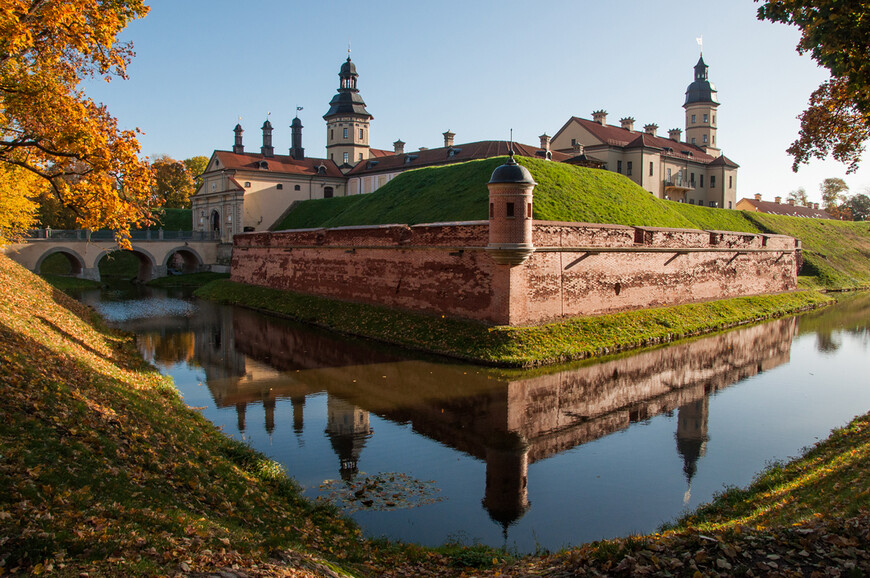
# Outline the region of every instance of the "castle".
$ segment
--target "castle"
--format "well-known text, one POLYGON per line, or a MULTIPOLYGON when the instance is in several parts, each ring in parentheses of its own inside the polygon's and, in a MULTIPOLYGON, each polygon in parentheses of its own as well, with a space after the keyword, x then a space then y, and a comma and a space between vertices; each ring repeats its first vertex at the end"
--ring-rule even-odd
POLYGON ((340 83, 325 115, 327 135, 326 158, 306 157, 302 142, 302 123, 298 116, 291 123, 291 146, 287 155, 276 154, 272 141, 273 126, 267 118, 262 127, 262 144, 259 152, 245 152, 242 127, 236 124, 232 150, 214 150, 202 178, 203 184, 191 198, 194 230, 218 232, 227 243, 238 233, 268 230, 283 218, 297 201, 371 193, 405 170, 507 155, 512 148, 516 154, 615 171, 629 178, 658 198, 712 207, 735 208, 738 165, 724 156, 717 145, 717 91, 708 78, 708 68, 701 57, 696 65, 694 81, 687 87, 685 104, 687 143, 681 140, 682 130, 670 129, 667 139, 658 135, 655 123, 646 125, 643 132, 634 131, 634 118, 623 118, 619 127, 607 124, 605 110, 594 111, 592 120, 573 117, 552 137, 542 134, 539 147, 501 141, 484 141, 454 145, 455 132, 443 132, 444 147, 405 152, 402 140, 394 141, 392 151, 373 148, 369 145, 371 116, 357 87, 358 73, 349 55, 339 70, 340 83))

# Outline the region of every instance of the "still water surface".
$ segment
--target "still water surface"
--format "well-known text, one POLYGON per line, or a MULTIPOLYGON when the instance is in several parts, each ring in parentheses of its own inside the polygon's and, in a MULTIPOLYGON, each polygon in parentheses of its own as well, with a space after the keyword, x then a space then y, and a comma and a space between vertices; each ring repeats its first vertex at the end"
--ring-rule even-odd
POLYGON ((135 332, 142 353, 173 378, 188 405, 196 407, 228 435, 243 440, 284 465, 311 498, 337 498, 368 534, 436 546, 450 540, 504 546, 524 553, 611 537, 651 532, 730 485, 744 486, 771 461, 787 459, 870 408, 870 293, 847 296, 836 307, 619 358, 534 371, 503 371, 434 359, 359 340, 353 340, 242 309, 189 299, 182 293, 140 288, 137 292, 105 291, 80 295, 117 326, 135 332))

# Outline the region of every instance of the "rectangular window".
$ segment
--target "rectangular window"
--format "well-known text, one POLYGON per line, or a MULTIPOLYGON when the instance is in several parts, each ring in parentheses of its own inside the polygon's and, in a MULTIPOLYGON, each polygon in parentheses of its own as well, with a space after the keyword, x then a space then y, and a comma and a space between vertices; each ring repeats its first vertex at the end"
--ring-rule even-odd
POLYGON ((708 141, 708 138, 706 134, 704 134, 702 140, 705 145, 708 141))
POLYGON ((649 164, 649 176, 653 177, 654 167, 654 163, 651 161, 649 164))
POLYGON ((506 216, 509 218, 513 218, 515 215, 515 206, 513 202, 510 202, 506 203, 506 216))
POLYGON ((696 115, 692 114, 694 115, 691 115, 691 123, 696 123, 696 115))
POLYGON ((359 153, 358 160, 361 161, 363 160, 363 153, 359 153))
POLYGON ((732 188, 732 176, 729 176, 729 189, 732 188))
POLYGON ((699 179, 699 185, 702 189, 704 186, 704 174, 700 174, 699 179))
POLYGON ((343 138, 347 139, 348 137, 348 128, 344 128, 343 131, 343 138))
POLYGON ((708 114, 704 114, 703 117, 703 121, 704 123, 708 123, 708 114))
POLYGON ((571 144, 572 146, 576 145, 576 139, 572 138, 571 140, 571 144))
POLYGON ((494 204, 492 203, 490 203, 489 208, 489 216, 491 219, 494 215, 494 204))
POLYGON ((359 138, 361 141, 364 140, 364 129, 359 129, 359 138))
POLYGON ((617 170, 616 172, 620 174, 622 173, 622 162, 623 161, 619 160, 617 162, 617 170))
POLYGON ((348 152, 344 152, 343 155, 343 161, 346 165, 349 161, 349 154, 348 152))
POLYGON ((278 183, 276 187, 278 190, 282 190, 283 189, 283 185, 282 183, 278 183))
POLYGON ((696 139, 694 136, 691 140, 691 144, 695 145, 696 143, 696 139))
POLYGON ((532 205, 531 203, 527 203, 527 211, 526 218, 532 218, 532 205))
POLYGON ((711 175, 710 182, 710 188, 715 188, 715 175, 711 175))
POLYGON ((672 170, 671 168, 667 168, 666 171, 666 180, 669 182, 671 182, 672 178, 672 170))
POLYGON ((690 184, 694 189, 695 183, 695 173, 690 173, 690 184))
POLYGON ((709 205, 711 208, 715 208, 716 207, 716 203, 715 201, 711 201, 710 200, 709 205))
POLYGON ((628 161, 626 167, 626 175, 631 176, 632 174, 632 161, 628 161))

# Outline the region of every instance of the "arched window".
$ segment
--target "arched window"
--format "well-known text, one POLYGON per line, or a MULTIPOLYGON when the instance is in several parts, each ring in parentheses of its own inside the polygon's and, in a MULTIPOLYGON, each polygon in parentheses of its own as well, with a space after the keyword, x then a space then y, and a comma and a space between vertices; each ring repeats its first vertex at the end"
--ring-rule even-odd
POLYGON ((220 215, 217 210, 213 210, 211 216, 212 231, 216 232, 220 232, 221 228, 221 224, 220 215))

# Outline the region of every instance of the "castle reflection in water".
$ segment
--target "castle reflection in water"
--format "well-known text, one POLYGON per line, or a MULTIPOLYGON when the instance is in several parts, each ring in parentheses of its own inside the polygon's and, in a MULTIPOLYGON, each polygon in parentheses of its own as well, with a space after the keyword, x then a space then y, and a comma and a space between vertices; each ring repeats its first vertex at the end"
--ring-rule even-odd
MULTIPOLYGON (((207 385, 217 407, 236 407, 239 431, 245 433, 247 405, 261 403, 265 411, 265 430, 274 435, 276 400, 291 401, 294 435, 300 438, 304 423, 306 396, 328 392, 326 434, 337 456, 339 475, 347 480, 357 475, 360 456, 373 433, 369 417, 371 413, 397 423, 410 424, 416 432, 486 462, 486 477, 482 503, 491 518, 507 528, 530 508, 527 483, 529 465, 666 412, 677 411, 676 446, 689 487, 707 443, 709 396, 740 380, 787 362, 798 321, 793 317, 599 363, 528 372, 480 369, 470 372, 468 366, 407 359, 390 350, 345 340, 237 308, 232 315, 200 315, 196 318, 216 320, 190 329, 194 336, 194 356, 205 372, 207 385)), ((150 348, 161 338, 151 335, 150 348)))

